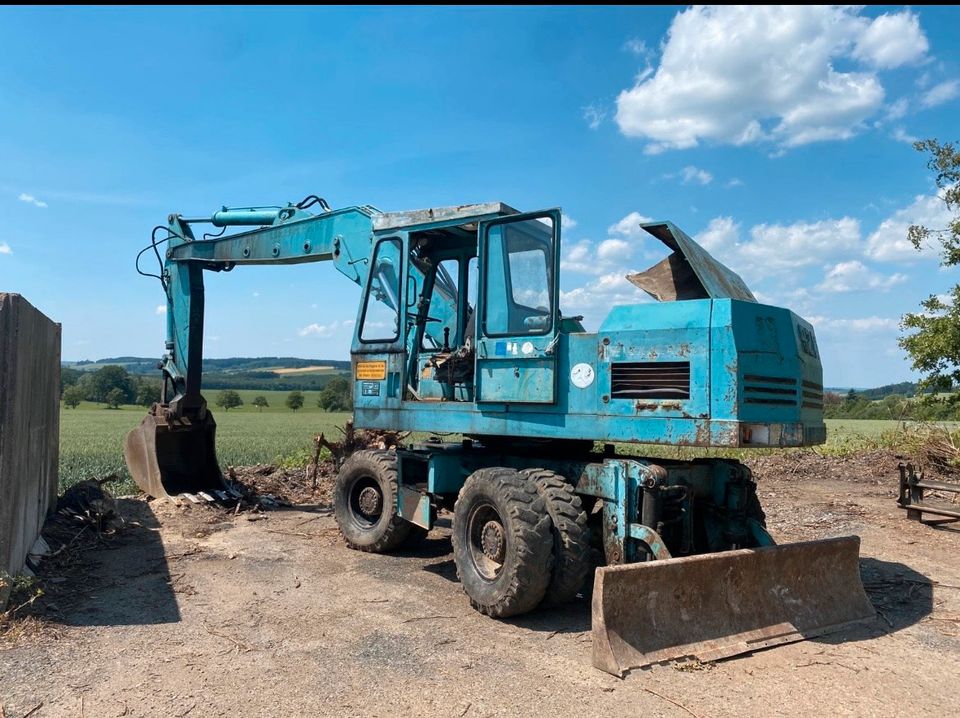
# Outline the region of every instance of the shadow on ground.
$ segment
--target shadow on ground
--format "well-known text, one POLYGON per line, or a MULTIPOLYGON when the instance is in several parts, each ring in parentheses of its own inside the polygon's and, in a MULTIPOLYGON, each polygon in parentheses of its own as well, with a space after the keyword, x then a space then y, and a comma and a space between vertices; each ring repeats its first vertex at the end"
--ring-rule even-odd
POLYGON ((832 644, 871 639, 883 633, 891 633, 902 630, 919 622, 933 612, 933 582, 927 577, 903 563, 886 561, 870 557, 860 557, 860 574, 866 593, 877 613, 877 619, 835 633, 816 638, 816 642, 832 644))
POLYGON ((175 593, 176 576, 171 576, 170 557, 166 557, 159 530, 160 524, 147 502, 139 500, 117 499, 116 511, 125 520, 114 535, 96 539, 89 530, 88 539, 41 563, 39 577, 44 588, 44 598, 39 603, 37 615, 51 622, 74 626, 148 625, 177 622, 181 619, 175 593))

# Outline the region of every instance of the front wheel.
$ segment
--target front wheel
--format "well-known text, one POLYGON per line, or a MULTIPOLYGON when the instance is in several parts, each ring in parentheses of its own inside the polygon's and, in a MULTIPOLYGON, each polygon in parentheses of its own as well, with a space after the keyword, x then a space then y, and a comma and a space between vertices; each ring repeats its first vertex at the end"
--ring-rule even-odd
POLYGON ((342 466, 336 479, 333 495, 335 519, 349 547, 363 551, 378 553, 388 552, 396 548, 408 538, 415 527, 397 515, 398 474, 395 453, 386 451, 360 450, 351 455, 342 466))
POLYGON ((550 519, 536 485, 511 468, 481 469, 468 477, 455 503, 452 541, 455 561, 459 579, 474 608, 480 612, 493 617, 506 617, 521 614, 531 610, 541 602, 550 583, 553 560, 553 541, 550 519))

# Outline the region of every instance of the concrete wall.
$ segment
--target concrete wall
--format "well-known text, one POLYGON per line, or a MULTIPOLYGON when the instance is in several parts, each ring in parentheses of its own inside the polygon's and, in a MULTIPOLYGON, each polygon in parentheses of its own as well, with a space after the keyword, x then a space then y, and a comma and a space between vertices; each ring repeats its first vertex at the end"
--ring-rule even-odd
POLYGON ((61 328, 36 309, 19 294, 0 293, 0 570, 15 575, 21 571, 27 554, 39 533, 48 511, 56 502, 59 452, 59 397, 61 328))

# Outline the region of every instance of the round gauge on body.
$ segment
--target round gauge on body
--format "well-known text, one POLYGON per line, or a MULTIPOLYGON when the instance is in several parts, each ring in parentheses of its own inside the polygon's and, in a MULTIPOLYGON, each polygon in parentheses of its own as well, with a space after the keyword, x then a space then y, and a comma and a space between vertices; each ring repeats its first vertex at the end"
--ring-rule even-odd
POLYGON ((582 389, 588 387, 593 383, 595 376, 595 372, 592 366, 586 363, 577 363, 571 370, 570 378, 572 383, 577 387, 582 389))

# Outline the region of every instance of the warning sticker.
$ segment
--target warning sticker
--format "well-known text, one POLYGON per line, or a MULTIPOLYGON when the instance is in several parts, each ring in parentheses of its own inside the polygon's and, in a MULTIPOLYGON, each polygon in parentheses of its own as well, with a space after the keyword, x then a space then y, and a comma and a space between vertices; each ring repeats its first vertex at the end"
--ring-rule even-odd
POLYGON ((355 376, 356 380, 383 380, 386 376, 386 361, 367 361, 357 363, 355 376))

